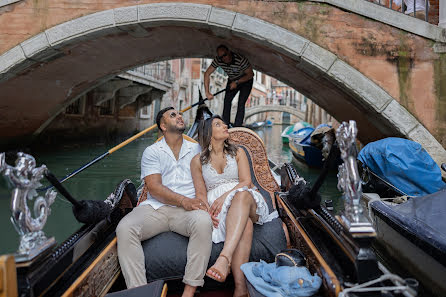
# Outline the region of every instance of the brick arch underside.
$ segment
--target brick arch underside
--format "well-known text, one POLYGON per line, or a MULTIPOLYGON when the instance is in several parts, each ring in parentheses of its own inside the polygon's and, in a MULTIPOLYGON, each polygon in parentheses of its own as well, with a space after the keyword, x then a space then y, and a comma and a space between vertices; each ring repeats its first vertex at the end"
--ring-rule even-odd
MULTIPOLYGON (((112 25, 102 24, 107 11, 73 20, 49 29, 23 43, 21 49, 25 58, 9 68, 14 75, 10 79, 7 72, 3 77, 0 88, 3 98, 14 98, 3 100, 0 112, 4 120, 0 122, 1 139, 28 139, 43 127, 46 123, 80 95, 91 89, 109 77, 139 65, 175 58, 200 57, 213 58, 217 44, 223 43, 247 56, 254 68, 286 83, 311 99, 339 121, 356 120, 359 131, 358 138, 364 143, 390 136, 401 136, 421 142, 438 143, 428 131, 394 99, 373 82, 328 51, 297 35, 272 24, 244 15, 205 5, 182 5, 165 3, 144 5, 149 12, 148 19, 141 20, 141 12, 137 21, 118 24, 116 9, 111 11, 115 19, 112 25), (37 39, 43 44, 40 49, 32 51, 37 39), (98 22, 95 28, 82 33, 84 26, 93 26, 98 22), (71 36, 65 36, 67 28, 74 28, 71 36)), ((18 51, 17 46, 9 52, 18 51)))

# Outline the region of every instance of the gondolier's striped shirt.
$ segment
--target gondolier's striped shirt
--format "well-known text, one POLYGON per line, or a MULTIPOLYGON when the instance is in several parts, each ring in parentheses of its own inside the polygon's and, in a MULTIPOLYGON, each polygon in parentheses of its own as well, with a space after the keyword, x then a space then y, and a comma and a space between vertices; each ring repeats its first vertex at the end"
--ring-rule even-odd
POLYGON ((237 53, 231 52, 233 57, 231 64, 227 64, 222 61, 217 57, 215 57, 211 65, 212 67, 216 68, 221 67, 225 72, 228 76, 230 81, 234 81, 241 78, 243 75, 244 77, 244 71, 250 67, 251 65, 247 58, 242 55, 237 53))

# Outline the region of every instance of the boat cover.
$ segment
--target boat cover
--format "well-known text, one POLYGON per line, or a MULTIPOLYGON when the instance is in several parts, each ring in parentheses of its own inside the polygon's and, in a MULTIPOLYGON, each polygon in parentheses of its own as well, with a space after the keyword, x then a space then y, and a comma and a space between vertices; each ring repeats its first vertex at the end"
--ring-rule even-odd
POLYGON ((420 144, 407 139, 390 137, 367 144, 360 152, 358 156, 359 161, 382 179, 399 189, 408 196, 422 196, 434 193, 442 189, 446 188, 446 184, 442 181, 440 168, 420 144))
MULTIPOLYGON (((446 190, 442 190, 432 194, 421 197, 411 198, 407 202, 400 204, 391 206, 379 200, 370 202, 370 204, 374 210, 379 212, 386 218, 394 223, 394 225, 422 241, 422 249, 431 255, 436 259, 446 265, 446 199, 446 190)), ((420 242, 411 238, 411 242, 415 244, 420 244, 420 242)))
MULTIPOLYGON (((304 137, 300 143, 304 145, 312 145, 312 136, 316 134, 322 133, 322 134, 331 129, 331 128, 332 127, 327 124, 321 124, 314 128, 306 130, 306 133, 310 133, 304 137)), ((308 128, 303 128, 306 129, 308 128)))
POLYGON ((299 140, 299 143, 304 144, 310 144, 310 136, 311 134, 314 130, 314 128, 310 127, 305 127, 303 128, 302 128, 289 134, 290 138, 299 140))

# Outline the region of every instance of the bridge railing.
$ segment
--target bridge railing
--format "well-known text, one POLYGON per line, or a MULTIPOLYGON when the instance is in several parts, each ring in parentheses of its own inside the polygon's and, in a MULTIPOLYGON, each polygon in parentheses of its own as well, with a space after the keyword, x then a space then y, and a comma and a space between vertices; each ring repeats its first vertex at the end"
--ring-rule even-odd
MULTIPOLYGON (((258 103, 261 105, 276 105, 289 106, 295 108, 296 108, 300 105, 300 101, 297 97, 290 94, 288 95, 282 95, 280 94, 278 95, 274 93, 269 93, 266 97, 262 97, 261 101, 258 103)), ((250 101, 248 106, 246 107, 250 107, 253 106, 252 101, 250 101)))
POLYGON ((425 21, 429 23, 429 11, 430 7, 429 0, 416 0, 408 1, 414 3, 408 6, 406 4, 406 0, 366 0, 372 2, 378 5, 384 6, 393 10, 398 11, 425 21))

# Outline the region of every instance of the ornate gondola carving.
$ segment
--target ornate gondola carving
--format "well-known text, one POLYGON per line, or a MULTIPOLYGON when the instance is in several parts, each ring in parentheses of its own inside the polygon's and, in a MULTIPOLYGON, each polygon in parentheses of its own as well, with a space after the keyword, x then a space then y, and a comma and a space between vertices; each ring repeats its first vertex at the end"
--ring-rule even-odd
POLYGON ((11 221, 20 236, 20 243, 19 248, 15 255, 16 262, 23 262, 31 260, 44 251, 56 244, 54 237, 48 239, 42 230, 51 211, 50 206, 54 201, 57 193, 52 190, 47 190, 44 197, 38 195, 36 189, 41 186, 40 181, 47 171, 47 167, 43 165, 37 168, 35 158, 25 153, 18 152, 15 167, 8 165, 5 160, 5 153, 0 153, 0 171, 4 176, 10 186, 14 188, 11 199, 11 208, 12 212, 11 221), (28 200, 33 202, 34 205, 33 210, 34 218, 28 206, 28 200))
POLYGON ((257 180, 262 187, 271 192, 278 191, 279 188, 274 178, 271 173, 267 156, 264 145, 261 139, 250 130, 245 128, 231 128, 230 133, 230 141, 238 145, 242 145, 250 148, 250 150, 252 161, 253 171, 257 180))
POLYGON ((336 132, 336 137, 339 148, 341 152, 341 157, 344 163, 339 166, 338 181, 338 189, 344 193, 344 213, 342 216, 343 221, 347 228, 352 233, 374 233, 375 231, 373 227, 366 217, 364 216, 362 207, 360 203, 360 199, 362 195, 362 190, 361 181, 356 160, 357 155, 356 144, 357 127, 355 121, 349 121, 349 123, 343 122, 336 132))

